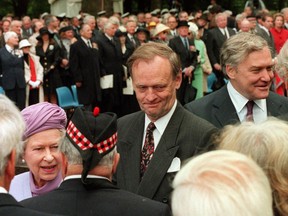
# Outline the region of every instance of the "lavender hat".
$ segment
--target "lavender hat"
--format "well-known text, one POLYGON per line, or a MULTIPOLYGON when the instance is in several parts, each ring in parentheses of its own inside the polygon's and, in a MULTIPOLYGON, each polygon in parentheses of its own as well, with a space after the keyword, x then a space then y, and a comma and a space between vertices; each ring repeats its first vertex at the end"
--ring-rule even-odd
POLYGON ((33 135, 42 131, 50 129, 65 129, 67 121, 67 119, 65 111, 57 105, 46 102, 42 102, 37 104, 29 106, 22 110, 21 113, 23 117, 26 124, 26 129, 24 133, 23 138, 24 140, 33 135))

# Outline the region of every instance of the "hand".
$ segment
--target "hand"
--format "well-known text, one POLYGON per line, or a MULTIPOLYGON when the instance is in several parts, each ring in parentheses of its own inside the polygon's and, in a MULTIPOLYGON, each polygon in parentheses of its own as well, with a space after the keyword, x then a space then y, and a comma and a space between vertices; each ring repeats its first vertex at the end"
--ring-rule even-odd
POLYGON ((82 82, 77 82, 75 83, 76 87, 81 87, 82 86, 82 82))
POLYGON ((42 81, 37 80, 36 82, 35 80, 35 84, 36 88, 38 88, 41 82, 42 81))
POLYGON ((65 68, 68 64, 70 62, 66 59, 62 59, 61 66, 63 65, 65 68))
POLYGON ((29 80, 28 82, 30 86, 34 89, 35 88, 37 88, 36 83, 36 82, 29 80))
POLYGON ((216 70, 220 71, 221 69, 221 65, 217 63, 213 65, 216 70))
POLYGON ((187 77, 191 78, 192 77, 192 73, 194 69, 194 67, 192 66, 190 66, 184 69, 184 76, 187 77))

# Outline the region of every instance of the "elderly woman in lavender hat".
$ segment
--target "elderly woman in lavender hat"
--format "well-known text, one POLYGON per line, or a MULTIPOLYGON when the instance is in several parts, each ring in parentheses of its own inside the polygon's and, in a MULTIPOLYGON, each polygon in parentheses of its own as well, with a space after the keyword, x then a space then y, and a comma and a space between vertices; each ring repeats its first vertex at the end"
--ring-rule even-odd
POLYGON ((11 183, 10 189, 9 193, 15 197, 19 201, 30 197, 37 196, 50 191, 58 187, 63 178, 61 170, 62 166, 62 155, 58 150, 58 145, 64 137, 65 133, 65 128, 67 121, 65 111, 58 106, 47 102, 43 102, 27 107, 21 112, 26 124, 26 128, 24 135, 23 159, 26 161, 29 171, 15 176, 11 183))

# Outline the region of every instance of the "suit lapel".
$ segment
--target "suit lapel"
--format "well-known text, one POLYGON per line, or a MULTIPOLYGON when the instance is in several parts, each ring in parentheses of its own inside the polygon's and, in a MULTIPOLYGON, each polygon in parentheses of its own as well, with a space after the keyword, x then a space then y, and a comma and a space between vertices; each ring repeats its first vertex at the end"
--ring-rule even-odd
POLYGON ((187 49, 186 49, 180 36, 178 36, 175 38, 176 44, 180 45, 179 46, 180 52, 183 53, 187 51, 187 49))
MULTIPOLYGON (((123 171, 124 172, 129 172, 129 174, 125 175, 125 183, 128 190, 131 191, 136 192, 140 181, 140 163, 141 157, 140 159, 142 145, 144 126, 145 117, 143 112, 139 112, 139 115, 136 116, 134 123, 130 126, 132 130, 128 129, 131 132, 127 138, 127 143, 121 143, 120 145, 122 146, 121 157, 122 160, 125 160, 125 162, 121 164, 123 171)), ((123 142, 120 139, 119 142, 123 142)))
POLYGON ((166 174, 169 167, 178 150, 179 146, 176 142, 178 136, 179 130, 183 117, 183 112, 180 111, 181 108, 179 104, 178 104, 176 109, 169 122, 166 128, 164 133, 161 138, 154 154, 146 172, 143 177, 142 181, 140 183, 138 190, 138 194, 152 199, 157 191, 158 188, 166 174), (153 182, 153 184, 150 183, 153 182))
POLYGON ((282 104, 280 102, 279 104, 276 98, 275 100, 273 96, 270 91, 268 98, 266 100, 267 112, 267 116, 272 116, 276 117, 282 114, 281 111, 282 104))
POLYGON ((238 122, 240 121, 234 106, 229 96, 227 88, 227 85, 217 91, 219 91, 219 94, 213 105, 212 110, 214 117, 218 122, 221 126, 225 126, 225 125, 233 123, 238 122))

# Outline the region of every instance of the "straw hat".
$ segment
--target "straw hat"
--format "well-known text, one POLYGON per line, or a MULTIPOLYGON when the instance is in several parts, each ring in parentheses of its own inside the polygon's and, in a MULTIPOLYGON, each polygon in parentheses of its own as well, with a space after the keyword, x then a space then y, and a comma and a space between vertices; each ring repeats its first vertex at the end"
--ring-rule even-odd
POLYGON ((158 24, 157 24, 153 35, 154 37, 158 35, 158 34, 162 32, 167 31, 169 30, 170 32, 170 28, 167 26, 161 23, 160 23, 158 24))

